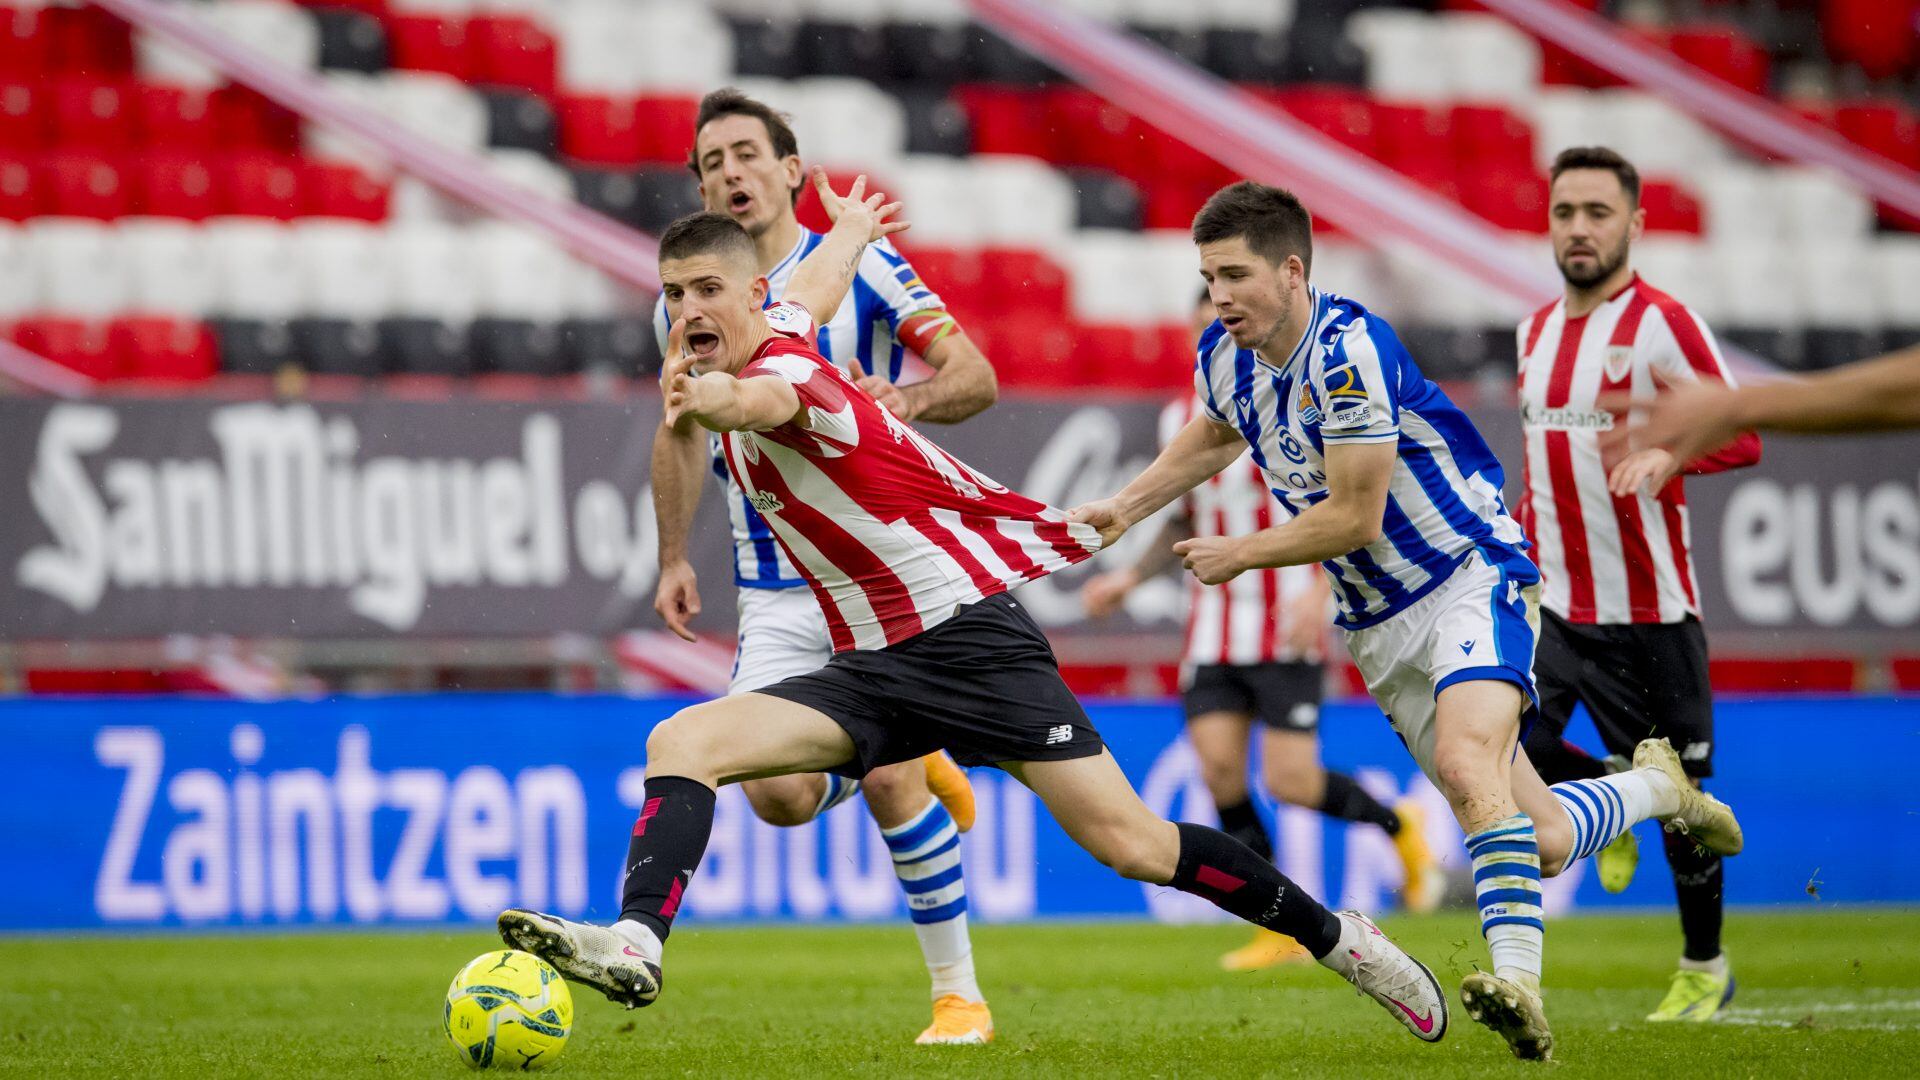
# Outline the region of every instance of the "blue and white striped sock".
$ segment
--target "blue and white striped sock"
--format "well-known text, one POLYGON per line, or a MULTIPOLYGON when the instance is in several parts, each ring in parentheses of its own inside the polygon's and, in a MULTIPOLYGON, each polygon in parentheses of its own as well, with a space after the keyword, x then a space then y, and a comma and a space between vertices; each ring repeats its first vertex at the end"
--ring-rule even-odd
MULTIPOLYGON (((1552 793, 1566 810, 1573 826, 1573 843, 1566 864, 1595 854, 1641 821, 1653 816, 1660 809, 1662 792, 1670 792, 1672 784, 1664 775, 1650 770, 1630 770, 1601 778, 1563 782, 1552 786, 1552 793)), ((1670 813, 1678 807, 1676 797, 1668 799, 1670 813)))
POLYGON ((1522 812, 1466 837, 1483 931, 1497 976, 1510 979, 1518 977, 1537 989, 1543 968, 1544 932, 1539 852, 1532 818, 1522 812))
POLYGON ((933 985, 933 998, 955 993, 970 1001, 983 1000, 975 978, 966 914, 967 904, 959 832, 948 810, 936 799, 930 798, 925 809, 907 822, 882 832, 907 899, 910 915, 933 985))
POLYGON ((825 791, 814 812, 815 818, 846 801, 860 791, 860 781, 846 778, 833 773, 824 773, 827 782, 825 791))

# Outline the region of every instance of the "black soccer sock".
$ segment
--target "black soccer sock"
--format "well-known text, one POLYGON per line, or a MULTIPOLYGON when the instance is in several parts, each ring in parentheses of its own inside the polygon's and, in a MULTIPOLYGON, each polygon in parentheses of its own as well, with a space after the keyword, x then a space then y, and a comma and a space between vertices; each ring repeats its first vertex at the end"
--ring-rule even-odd
POLYGON ((1189 823, 1176 823, 1180 840, 1178 861, 1171 886, 1198 896, 1253 924, 1291 936, 1318 958, 1326 955, 1339 943, 1340 925, 1334 914, 1280 872, 1267 857, 1218 830, 1189 823))
POLYGON ((1674 877, 1684 944, 1684 958, 1694 961, 1709 961, 1721 955, 1721 934, 1724 914, 1723 895, 1723 861, 1721 856, 1698 848, 1691 838, 1682 834, 1663 833, 1665 851, 1674 877))
POLYGON ((643 806, 634 826, 627 861, 627 875, 623 889, 621 918, 636 920, 650 927, 663 942, 667 937, 689 881, 702 858, 709 839, 716 802, 716 792, 704 784, 679 776, 648 776, 645 782, 643 806))
POLYGON ((1540 777, 1549 785, 1576 780, 1598 779, 1609 774, 1605 762, 1592 756, 1579 747, 1546 730, 1546 724, 1536 724, 1529 732, 1523 744, 1523 748, 1540 777))
POLYGON ((1338 819, 1374 824, 1382 827, 1390 836, 1399 834, 1401 824, 1399 816, 1375 798, 1350 776, 1328 770, 1325 774, 1325 790, 1319 812, 1338 819))
POLYGON ((1271 855, 1273 849, 1270 837, 1251 799, 1243 799, 1240 803, 1230 806, 1216 806, 1221 825, 1221 831, 1255 851, 1271 855))

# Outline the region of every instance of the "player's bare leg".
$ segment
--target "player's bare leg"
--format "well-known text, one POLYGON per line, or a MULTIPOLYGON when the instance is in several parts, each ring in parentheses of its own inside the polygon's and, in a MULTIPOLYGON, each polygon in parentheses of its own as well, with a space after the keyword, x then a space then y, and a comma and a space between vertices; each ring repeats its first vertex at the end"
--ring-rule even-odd
POLYGON ((1384 1007, 1404 1028, 1425 1041, 1438 1041, 1445 1033, 1448 1016, 1444 992, 1429 970, 1392 944, 1370 921, 1355 913, 1333 914, 1284 876, 1267 857, 1213 828, 1163 820, 1142 802, 1108 751, 1097 755, 1059 761, 1003 763, 1003 767, 1037 794, 1072 839, 1104 864, 1128 878, 1191 892, 1252 923, 1293 936, 1326 965, 1384 1007))
POLYGON ((967 918, 965 889, 958 838, 959 824, 943 801, 931 794, 924 762, 918 759, 877 768, 864 776, 862 788, 870 811, 888 845, 909 906, 909 912, 930 977, 933 1020, 915 1041, 923 1045, 985 1044, 994 1038, 991 1014, 976 979, 967 918))
MULTIPOLYGON (((1254 720, 1248 714, 1221 710, 1203 713, 1187 720, 1186 733, 1198 761, 1203 782, 1218 812, 1221 830, 1257 852, 1272 855, 1272 842, 1248 791, 1248 748, 1254 720)), ((1256 928, 1252 941, 1223 955, 1218 962, 1227 971, 1253 971, 1289 962, 1309 962, 1313 956, 1291 937, 1263 928, 1256 928)))
POLYGON ((509 945, 541 956, 570 978, 601 990, 609 999, 631 1008, 653 1003, 661 989, 663 944, 710 835, 717 787, 723 784, 791 773, 823 771, 854 759, 856 750, 844 729, 819 711, 782 699, 752 693, 729 696, 686 709, 655 728, 647 742, 647 773, 643 804, 630 840, 621 920, 608 928, 518 909, 501 913, 498 930, 509 945))

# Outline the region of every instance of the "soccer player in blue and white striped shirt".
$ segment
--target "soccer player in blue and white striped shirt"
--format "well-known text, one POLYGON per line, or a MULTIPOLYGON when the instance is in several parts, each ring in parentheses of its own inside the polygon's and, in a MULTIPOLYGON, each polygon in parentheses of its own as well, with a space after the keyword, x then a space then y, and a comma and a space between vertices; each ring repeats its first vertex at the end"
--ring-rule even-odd
POLYGON ((1553 1041, 1538 997, 1544 944, 1539 880, 1598 850, 1639 820, 1657 818, 1724 853, 1737 852, 1742 838, 1730 810, 1688 784, 1677 757, 1664 741, 1642 743, 1632 771, 1548 789, 1515 746, 1538 704, 1532 678, 1537 571, 1502 500, 1503 470, 1469 420, 1419 369, 1390 326, 1357 302, 1310 286, 1311 219, 1295 197, 1278 188, 1243 181, 1216 192, 1196 217, 1192 231, 1219 320, 1200 337, 1195 377, 1203 409, 1144 472, 1114 497, 1077 508, 1072 517, 1099 526, 1109 547, 1125 530, 1251 451, 1289 521, 1246 536, 1186 539, 1174 548, 1202 583, 1219 584, 1256 568, 1320 563, 1331 579, 1349 652, 1376 700, 1429 779, 1446 795, 1464 832, 1495 972, 1469 975, 1461 989, 1469 1014, 1501 1034, 1520 1058, 1547 1058, 1553 1041))
MULTIPOLYGON (((992 1018, 975 979, 958 833, 971 826, 973 802, 963 774, 945 755, 883 767, 857 782, 817 772, 752 781, 742 785, 756 814, 773 825, 801 825, 864 788, 865 800, 889 847, 933 986, 933 1022, 916 1040, 923 1044, 985 1043, 993 1037, 992 1018)), ((747 693, 823 666, 834 652, 825 617, 806 581, 779 549, 771 529, 732 478, 705 432, 682 434, 663 424, 655 438, 651 468, 658 528, 660 577, 655 606, 672 630, 691 640, 687 623, 701 609, 695 574, 687 558, 687 540, 709 468, 725 489, 732 523, 739 619, 735 661, 729 693, 747 693)), ((815 339, 819 353, 838 366, 857 370, 857 383, 901 420, 952 422, 974 415, 995 401, 994 369, 904 258, 883 238, 862 250, 847 298, 831 316, 820 318, 815 339), (934 377, 908 386, 897 386, 909 348, 936 370, 934 377)), ((729 87, 705 95, 697 115, 690 164, 706 207, 740 222, 754 242, 770 305, 783 298, 795 269, 824 239, 801 225, 794 214, 802 179, 797 140, 784 115, 729 87)), ((665 353, 668 326, 664 294, 656 309, 656 334, 665 353)))

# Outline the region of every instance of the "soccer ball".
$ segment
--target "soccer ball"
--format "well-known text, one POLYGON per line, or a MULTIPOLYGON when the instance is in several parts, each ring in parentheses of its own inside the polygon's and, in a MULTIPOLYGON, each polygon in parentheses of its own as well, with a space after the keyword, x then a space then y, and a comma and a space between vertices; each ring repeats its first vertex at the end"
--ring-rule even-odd
POLYGON ((571 996, 560 974, 545 961, 525 951, 501 950, 484 954, 467 964, 455 976, 448 990, 443 1016, 444 1027, 455 1049, 471 1067, 529 1070, 549 1067, 561 1056, 571 1029, 574 1014, 571 996))

